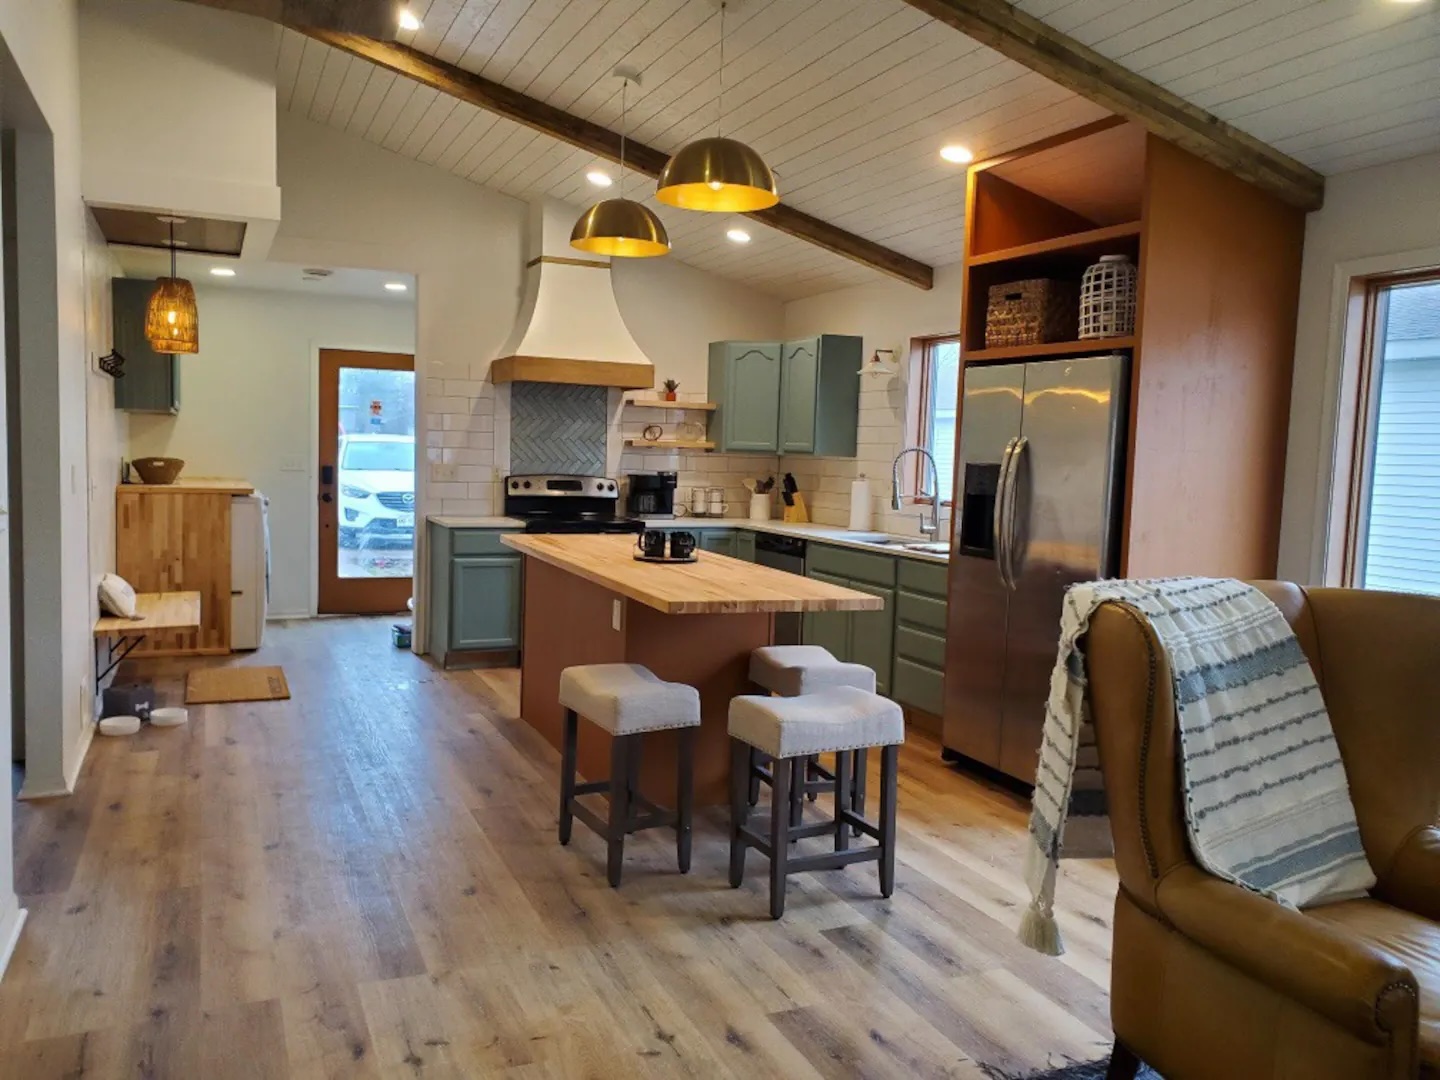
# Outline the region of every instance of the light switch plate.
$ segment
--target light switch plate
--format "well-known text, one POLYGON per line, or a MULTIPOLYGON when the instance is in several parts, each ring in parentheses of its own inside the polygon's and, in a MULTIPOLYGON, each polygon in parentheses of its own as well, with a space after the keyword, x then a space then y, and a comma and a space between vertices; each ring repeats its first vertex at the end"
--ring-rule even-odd
POLYGON ((458 480, 458 463, 432 463, 430 467, 430 475, 432 482, 453 482, 458 480))

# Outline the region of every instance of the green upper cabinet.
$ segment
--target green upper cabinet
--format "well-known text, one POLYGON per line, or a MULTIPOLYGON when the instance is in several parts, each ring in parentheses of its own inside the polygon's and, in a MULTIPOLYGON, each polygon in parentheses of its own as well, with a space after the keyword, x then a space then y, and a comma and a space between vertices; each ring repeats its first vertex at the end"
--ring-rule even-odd
POLYGON ((781 390, 779 417, 779 444, 781 453, 813 453, 815 449, 817 389, 819 370, 819 338, 782 343, 781 390))
POLYGON ((125 358, 123 377, 115 380, 115 408, 130 411, 178 414, 180 406, 180 357, 173 355, 155 353, 144 334, 146 311, 149 299, 155 288, 155 281, 135 279, 113 279, 112 284, 113 331, 114 350, 125 358))
POLYGON ((778 417, 781 377, 780 345, 773 342, 716 342, 711 344, 709 358, 709 397, 718 405, 711 423, 711 436, 718 450, 777 453, 778 417))
POLYGON ((862 339, 853 336, 825 335, 781 343, 717 342, 710 346, 709 395, 718 407, 710 432, 719 450, 809 454, 852 457, 856 454, 862 339))

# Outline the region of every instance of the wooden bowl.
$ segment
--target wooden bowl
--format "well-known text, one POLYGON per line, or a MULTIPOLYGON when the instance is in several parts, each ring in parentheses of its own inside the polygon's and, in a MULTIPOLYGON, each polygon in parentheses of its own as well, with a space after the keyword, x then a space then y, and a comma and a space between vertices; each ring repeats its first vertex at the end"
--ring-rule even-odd
POLYGON ((145 484, 156 485, 169 485, 176 481, 185 464, 183 459, 164 457, 133 458, 131 464, 145 484))

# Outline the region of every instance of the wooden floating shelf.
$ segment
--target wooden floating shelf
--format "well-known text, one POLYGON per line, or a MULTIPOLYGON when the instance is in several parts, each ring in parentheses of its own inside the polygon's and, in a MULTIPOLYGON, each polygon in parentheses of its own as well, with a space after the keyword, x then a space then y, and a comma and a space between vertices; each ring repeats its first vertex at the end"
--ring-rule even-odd
POLYGON ((1140 236, 1141 222, 1135 221, 1060 236, 1049 239, 975 255, 968 260, 968 265, 977 266, 1049 255, 1095 255, 1114 253, 1111 249, 1120 241, 1140 236))
POLYGON ((963 351, 962 358, 967 363, 1006 360, 1103 354, 1120 350, 1135 349, 1138 340, 1132 336, 1035 344, 963 351))
POLYGON ((713 411, 717 408, 717 404, 712 402, 677 401, 668 401, 661 399, 642 398, 644 399, 625 399, 624 404, 628 407, 651 408, 688 411, 713 411))
POLYGON ((626 447, 642 448, 685 449, 713 451, 716 445, 711 441, 667 439, 649 440, 638 438, 628 438, 624 440, 626 447))

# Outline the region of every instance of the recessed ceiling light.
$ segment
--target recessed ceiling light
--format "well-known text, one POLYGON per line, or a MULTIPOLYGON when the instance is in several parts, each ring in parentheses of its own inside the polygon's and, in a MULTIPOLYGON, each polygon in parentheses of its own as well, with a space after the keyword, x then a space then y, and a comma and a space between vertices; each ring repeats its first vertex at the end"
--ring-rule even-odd
POLYGON ((965 164, 974 160, 974 154, 966 147, 955 144, 943 146, 939 155, 946 161, 959 164, 965 164))
POLYGON ((419 18, 407 8, 401 10, 399 17, 399 26, 401 30, 408 31, 417 31, 421 29, 422 24, 419 18))
POLYGON ((613 185, 613 179, 606 173, 597 169, 586 172, 586 178, 591 185, 601 188, 607 188, 613 185))
POLYGON ((236 277, 236 270, 226 267, 212 267, 209 272, 214 276, 227 278, 236 277))
POLYGON ((739 244, 745 244, 750 242, 751 238, 750 234, 745 230, 737 227, 728 229, 726 233, 727 238, 733 242, 739 244))
POLYGON ((408 290, 407 284, 400 282, 388 282, 383 286, 386 290, 394 292, 404 292, 408 290))

